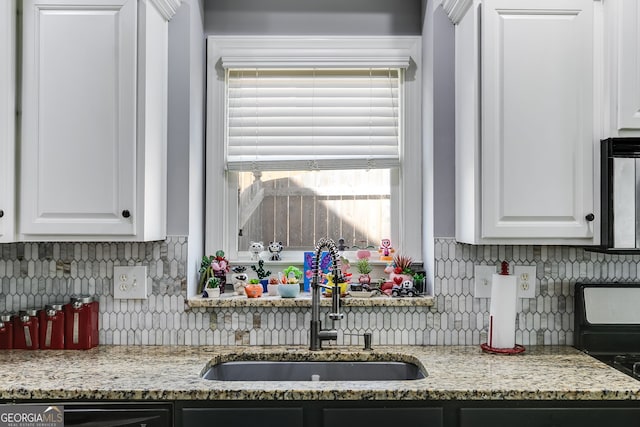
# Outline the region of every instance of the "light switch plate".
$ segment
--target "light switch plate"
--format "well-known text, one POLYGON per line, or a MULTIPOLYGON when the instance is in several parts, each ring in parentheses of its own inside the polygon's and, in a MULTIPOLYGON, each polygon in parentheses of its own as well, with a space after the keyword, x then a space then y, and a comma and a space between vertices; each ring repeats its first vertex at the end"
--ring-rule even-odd
POLYGON ((517 298, 535 298, 536 286, 536 266, 515 266, 513 273, 517 279, 517 298))
POLYGON ((474 268, 474 298, 487 298, 491 297, 491 287, 492 275, 497 272, 496 266, 476 265, 474 268))
POLYGON ((113 281, 114 285, 114 299, 147 299, 148 295, 147 276, 147 266, 114 266, 114 277, 113 281))

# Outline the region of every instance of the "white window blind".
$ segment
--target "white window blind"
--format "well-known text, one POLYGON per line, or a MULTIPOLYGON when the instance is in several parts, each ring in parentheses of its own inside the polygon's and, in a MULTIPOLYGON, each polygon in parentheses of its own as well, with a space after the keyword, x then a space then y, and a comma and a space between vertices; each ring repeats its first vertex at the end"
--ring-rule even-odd
POLYGON ((383 168, 396 167, 400 164, 401 112, 402 69, 227 69, 226 116, 226 167, 230 170, 297 170, 318 169, 383 168))

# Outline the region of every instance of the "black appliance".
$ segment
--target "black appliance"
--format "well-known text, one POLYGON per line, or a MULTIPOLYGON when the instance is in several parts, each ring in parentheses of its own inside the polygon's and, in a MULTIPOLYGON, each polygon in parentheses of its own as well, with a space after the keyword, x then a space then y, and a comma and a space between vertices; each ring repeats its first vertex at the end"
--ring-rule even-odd
POLYGON ((574 347, 635 378, 640 380, 640 309, 640 283, 576 283, 574 300, 575 318, 574 347))
POLYGON ((609 138, 601 141, 601 240, 600 249, 605 252, 624 253, 640 253, 640 138, 627 137, 625 138, 609 138))

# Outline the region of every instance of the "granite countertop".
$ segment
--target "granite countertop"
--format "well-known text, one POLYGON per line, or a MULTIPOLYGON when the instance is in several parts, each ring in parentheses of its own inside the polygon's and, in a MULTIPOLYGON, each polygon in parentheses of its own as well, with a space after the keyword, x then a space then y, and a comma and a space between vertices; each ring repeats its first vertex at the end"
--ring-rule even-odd
POLYGON ((0 384, 0 400, 21 399, 184 400, 234 400, 241 399, 264 400, 424 400, 640 400, 640 382, 633 379, 570 347, 531 347, 523 354, 511 356, 485 354, 476 346, 457 347, 445 346, 380 346, 369 352, 353 347, 336 347, 316 352, 300 347, 101 346, 87 351, 33 351, 13 350, 0 352, 1 379, 0 384), (413 381, 311 382, 228 382, 204 380, 200 376, 209 364, 238 358, 297 360, 333 360, 355 358, 359 360, 386 360, 393 359, 418 363, 429 373, 427 378, 413 381))
MULTIPOLYGON (((188 306, 192 308, 201 307, 226 308, 247 307, 311 307, 311 294, 307 292, 301 293, 298 297, 292 298, 283 298, 279 296, 268 296, 263 294, 260 298, 248 298, 244 295, 240 296, 235 295, 231 292, 227 292, 219 297, 211 298, 203 298, 199 296, 190 297, 187 302, 188 306)), ((340 305, 343 307, 399 307, 414 306, 430 307, 434 305, 434 297, 430 296, 408 297, 394 297, 382 296, 363 298, 348 296, 340 299, 340 305)), ((320 302, 321 306, 331 307, 331 297, 323 297, 320 302)))

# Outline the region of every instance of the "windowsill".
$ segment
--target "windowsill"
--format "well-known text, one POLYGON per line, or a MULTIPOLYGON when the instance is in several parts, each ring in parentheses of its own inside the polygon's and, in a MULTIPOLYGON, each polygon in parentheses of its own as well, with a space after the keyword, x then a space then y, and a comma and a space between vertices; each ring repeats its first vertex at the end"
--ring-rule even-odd
MULTIPOLYGON (((301 293, 299 297, 293 298, 283 298, 279 296, 264 296, 257 298, 248 298, 244 296, 233 295, 230 291, 228 294, 224 294, 218 298, 204 298, 197 296, 188 299, 187 304, 192 308, 204 307, 211 308, 261 307, 311 307, 311 293, 301 293)), ((433 296, 410 297, 401 297, 399 298, 387 297, 356 298, 347 296, 341 299, 341 306, 346 307, 430 307, 434 305, 435 300, 433 296)), ((331 307, 331 298, 323 297, 321 301, 322 306, 331 307)))
MULTIPOLYGON (((267 252, 263 252, 260 257, 264 262, 264 266, 271 265, 281 266, 296 265, 303 265, 304 259, 304 253, 313 252, 313 250, 305 251, 285 251, 280 254, 281 259, 277 261, 270 260, 270 254, 267 252)), ((234 259, 230 259, 230 263, 232 266, 237 265, 256 265, 259 260, 252 260, 249 253, 245 251, 241 251, 234 259)), ((370 264, 374 266, 385 266, 393 261, 380 260, 378 254, 375 250, 371 250, 371 256, 369 259, 370 264)), ((356 255, 356 251, 346 251, 340 252, 340 255, 348 260, 354 266, 358 259, 356 255)), ((421 264, 421 260, 414 259, 414 264, 421 264)))

